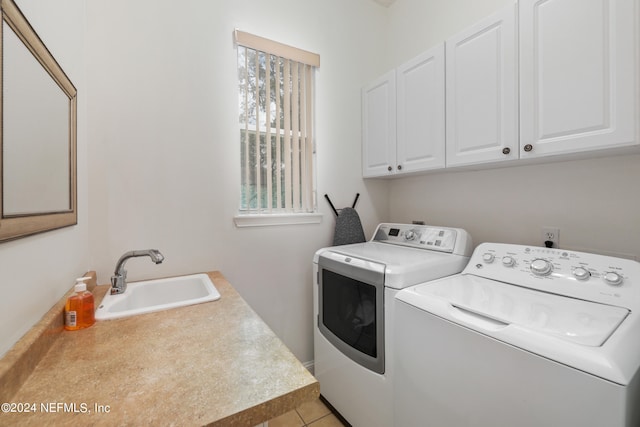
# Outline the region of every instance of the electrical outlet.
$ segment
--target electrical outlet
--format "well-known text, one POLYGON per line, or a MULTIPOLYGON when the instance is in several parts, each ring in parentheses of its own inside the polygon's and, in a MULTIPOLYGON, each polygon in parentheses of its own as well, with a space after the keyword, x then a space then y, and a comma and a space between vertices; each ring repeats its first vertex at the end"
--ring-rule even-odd
POLYGON ((552 248, 559 248, 559 235, 560 229, 555 227, 542 226, 542 246, 547 246, 547 242, 552 242, 552 248))

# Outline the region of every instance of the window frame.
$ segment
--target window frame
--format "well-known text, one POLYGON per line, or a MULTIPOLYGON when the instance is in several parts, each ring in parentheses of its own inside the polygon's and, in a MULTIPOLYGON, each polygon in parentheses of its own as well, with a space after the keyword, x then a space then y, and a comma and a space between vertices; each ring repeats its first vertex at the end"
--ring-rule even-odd
MULTIPOLYGON (((248 50, 252 49, 256 59, 262 55, 275 62, 278 82, 275 87, 267 89, 267 106, 256 105, 254 123, 249 124, 249 120, 239 120, 239 142, 241 146, 241 168, 240 202, 234 222, 239 227, 320 223, 323 215, 318 212, 317 199, 315 121, 315 70, 319 65, 319 55, 247 33, 235 30, 237 67, 241 70, 240 49, 245 49, 246 65, 249 60, 248 50), (263 112, 269 122, 272 111, 270 91, 280 90, 281 85, 285 95, 277 94, 275 127, 270 123, 260 123, 263 112), (252 207, 245 195, 256 182, 258 186, 256 191, 257 205, 252 207), (281 115, 285 109, 289 109, 292 105, 281 105, 280 98, 293 98, 299 107, 281 115), (267 165, 263 173, 261 150, 263 138, 268 149, 263 151, 267 165), (275 162, 285 165, 286 179, 281 177, 275 162), (292 164, 280 157, 280 150, 289 158, 295 159, 292 164), (258 155, 251 165, 249 149, 258 155), (283 199, 274 194, 279 190, 287 196, 283 199), (263 191, 266 191, 266 204, 262 205, 263 191), (277 161, 271 157, 273 149, 277 152, 277 161), (268 184, 261 184, 262 173, 268 184), (294 203, 277 203, 285 199, 294 203), (290 81, 293 85, 291 89, 287 85, 290 81), (295 185, 286 184, 295 180, 295 185), (311 172, 304 173, 309 167, 311 172), (304 117, 299 114, 307 112, 304 117)), ((269 70, 263 76, 259 71, 252 78, 256 78, 256 86, 266 79, 270 79, 271 65, 264 67, 258 58, 255 62, 255 69, 269 70)), ((243 108, 247 119, 253 114, 245 96, 243 108)), ((247 80, 244 89, 246 95, 249 84, 247 80)), ((240 86, 244 82, 239 75, 240 86)), ((260 98, 257 93, 252 99, 260 98)), ((243 96, 241 87, 239 95, 243 96)))

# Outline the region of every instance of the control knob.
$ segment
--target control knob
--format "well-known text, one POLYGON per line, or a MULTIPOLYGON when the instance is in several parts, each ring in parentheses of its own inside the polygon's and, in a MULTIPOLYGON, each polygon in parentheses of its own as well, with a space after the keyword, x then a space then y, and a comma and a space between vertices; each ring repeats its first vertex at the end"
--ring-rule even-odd
POLYGON ((621 285, 623 281, 623 277, 619 274, 615 272, 606 272, 604 276, 604 281, 608 284, 613 286, 617 286, 621 285))
POLYGON ((506 267, 511 267, 515 265, 515 260, 513 257, 509 256, 504 256, 502 259, 502 264, 506 267))
POLYGON ((410 230, 405 232, 405 240, 406 240, 410 241, 415 239, 416 235, 416 233, 412 230, 410 230))
POLYGON ((584 268, 580 267, 578 267, 573 270, 573 275, 579 280, 588 280, 591 275, 589 271, 584 268))
POLYGON ((495 257, 493 254, 489 253, 484 253, 482 257, 482 260, 487 263, 491 263, 494 261, 495 257))
POLYGON ((536 259, 531 262, 530 267, 531 271, 538 276, 545 276, 552 272, 552 265, 549 261, 542 259, 536 259))

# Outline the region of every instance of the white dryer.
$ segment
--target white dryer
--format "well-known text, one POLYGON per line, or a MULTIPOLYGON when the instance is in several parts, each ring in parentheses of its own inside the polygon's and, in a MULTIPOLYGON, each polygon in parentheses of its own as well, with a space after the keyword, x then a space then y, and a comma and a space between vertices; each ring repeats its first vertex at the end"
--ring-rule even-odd
POLYGON ((389 427, 393 421, 392 411, 393 405, 392 395, 393 357, 392 341, 394 296, 400 289, 426 281, 458 273, 465 267, 472 251, 471 237, 463 229, 405 224, 379 224, 371 241, 321 249, 314 256, 314 373, 320 383, 321 393, 353 427, 389 427))
POLYGON ((504 244, 485 243, 477 247, 468 265, 461 274, 408 288, 397 294, 395 333, 396 340, 394 414, 396 427, 428 426, 609 427, 640 427, 640 263, 630 260, 563 250, 504 244))

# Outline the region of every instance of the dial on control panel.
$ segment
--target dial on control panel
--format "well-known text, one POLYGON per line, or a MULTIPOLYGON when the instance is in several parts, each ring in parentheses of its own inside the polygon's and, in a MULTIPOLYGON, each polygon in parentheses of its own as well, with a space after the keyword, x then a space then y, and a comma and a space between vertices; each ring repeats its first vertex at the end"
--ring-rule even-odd
POLYGON ((542 259, 536 259, 531 262, 530 267, 531 270, 535 275, 542 276, 548 275, 552 270, 552 265, 549 261, 542 259))
POLYGON ((580 267, 578 267, 573 270, 573 276, 579 280, 585 280, 589 279, 591 275, 589 271, 584 268, 580 267))
POLYGON ((515 260, 513 257, 509 256, 504 256, 502 259, 502 264, 506 267, 511 267, 515 265, 515 260))
POLYGON ((489 253, 484 253, 482 257, 483 261, 487 263, 491 263, 494 261, 495 257, 493 254, 489 253))
POLYGON ((619 274, 614 272, 606 272, 604 276, 604 281, 608 284, 613 286, 617 286, 621 285, 623 281, 623 277, 619 274))

